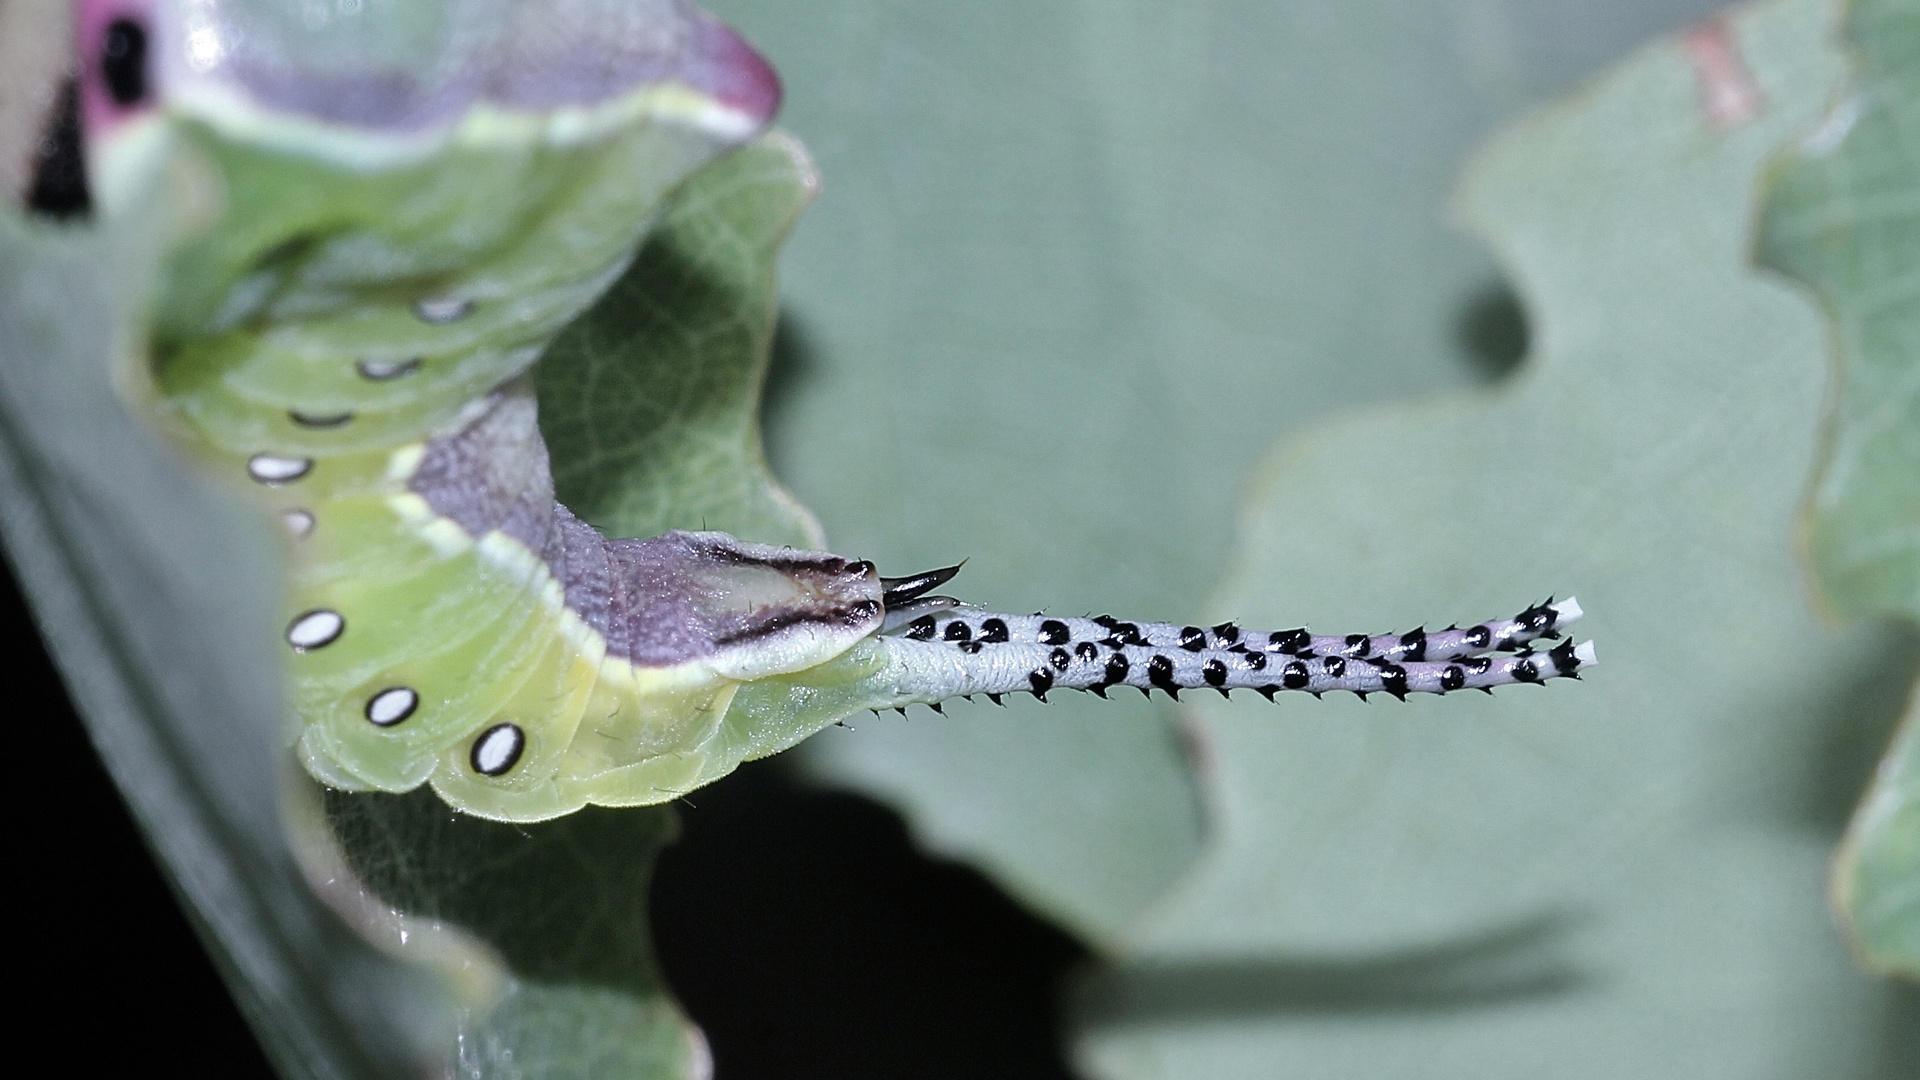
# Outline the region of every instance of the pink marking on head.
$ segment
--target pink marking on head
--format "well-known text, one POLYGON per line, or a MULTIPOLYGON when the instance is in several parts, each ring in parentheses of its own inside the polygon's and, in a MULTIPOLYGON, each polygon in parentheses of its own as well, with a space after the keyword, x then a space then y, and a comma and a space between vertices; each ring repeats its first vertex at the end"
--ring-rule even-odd
POLYGON ((1764 95, 1743 60, 1728 23, 1723 18, 1713 18, 1688 30, 1682 38, 1683 48, 1695 72, 1701 110, 1711 128, 1723 134, 1738 128, 1756 118, 1765 107, 1764 95))
POLYGON ((155 99, 151 58, 153 53, 153 0, 79 0, 76 22, 76 59, 82 110, 82 130, 88 141, 97 141, 129 119, 153 107, 155 99), (147 60, 141 73, 146 92, 136 100, 121 101, 109 84, 107 57, 108 41, 116 23, 129 23, 138 26, 143 37, 147 60))
POLYGON ((736 32, 720 21, 702 13, 702 26, 696 45, 682 72, 690 85, 725 105, 748 115, 762 128, 770 123, 780 107, 783 93, 779 78, 771 64, 736 32))

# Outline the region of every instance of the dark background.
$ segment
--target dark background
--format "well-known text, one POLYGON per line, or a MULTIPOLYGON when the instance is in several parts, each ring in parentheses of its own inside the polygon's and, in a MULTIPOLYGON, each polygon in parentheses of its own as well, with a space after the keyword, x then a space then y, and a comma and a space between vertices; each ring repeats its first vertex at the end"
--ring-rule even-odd
MULTIPOLYGON (((652 892, 654 933, 669 980, 713 1046, 719 1080, 936 1080, 990 1077, 1006 1080, 1063 1080, 1069 1075, 1057 1052, 1057 992, 1062 976, 1086 955, 1076 941, 1029 915, 972 870, 918 855, 896 814, 862 797, 803 788, 776 759, 749 766, 680 805, 683 836, 662 858, 652 892)), ((12 727, 28 740, 19 750, 14 834, 24 848, 12 874, 17 938, 12 969, 27 1006, 13 1022, 38 1045, 66 1055, 60 1072, 80 1076, 146 1075, 158 1057, 200 1076, 266 1080, 272 1072, 147 850, 66 697, 8 568, 0 592, 0 626, 7 627, 12 727)))

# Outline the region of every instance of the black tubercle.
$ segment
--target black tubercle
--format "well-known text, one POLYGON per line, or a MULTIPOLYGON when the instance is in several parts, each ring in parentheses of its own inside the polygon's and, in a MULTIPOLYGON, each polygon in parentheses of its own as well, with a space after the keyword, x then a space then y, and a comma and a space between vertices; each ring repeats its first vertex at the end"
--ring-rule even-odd
POLYGON ((1291 630, 1275 632, 1269 635, 1269 642, 1275 651, 1285 654, 1296 654, 1309 646, 1313 637, 1305 627, 1291 630))
POLYGON ((920 597, 955 577, 961 568, 960 564, 901 578, 880 578, 883 590, 882 603, 889 608, 893 608, 920 597))
POLYGON ((109 95, 119 105, 130 106, 138 103, 147 97, 149 86, 147 67, 148 39, 146 28, 140 22, 127 18, 119 18, 110 23, 102 39, 99 61, 101 74, 109 95))
POLYGON ((1400 659, 1413 662, 1421 661, 1425 658, 1426 644, 1426 635, 1423 628, 1418 628, 1401 636, 1398 651, 1400 659))
POLYGON ((1148 680, 1151 685, 1165 691, 1177 700, 1180 685, 1174 678, 1174 664, 1170 658, 1161 654, 1155 654, 1148 662, 1148 680))
POLYGON ((1044 667, 1031 672, 1028 678, 1033 695, 1044 702, 1046 693, 1054 684, 1054 675, 1044 667))
POLYGON ((1581 663, 1575 653, 1575 642, 1569 638, 1549 651, 1548 654, 1558 672, 1567 675, 1574 675, 1581 663))

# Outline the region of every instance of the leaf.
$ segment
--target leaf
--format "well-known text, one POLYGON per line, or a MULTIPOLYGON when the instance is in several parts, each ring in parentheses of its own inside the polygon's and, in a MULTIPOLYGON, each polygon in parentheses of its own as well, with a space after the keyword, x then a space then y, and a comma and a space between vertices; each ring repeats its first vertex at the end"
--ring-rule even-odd
POLYGON ((512 978, 463 1017, 455 1058, 463 1076, 701 1078, 712 1071, 703 1039, 673 1003, 653 958, 643 902, 654 858, 675 829, 671 810, 662 807, 617 811, 591 808, 555 821, 515 827, 450 811, 428 788, 402 795, 326 793, 326 817, 353 870, 369 890, 420 926, 450 923, 484 944, 492 955, 470 965, 500 964, 512 978))
POLYGON ((1835 906, 1842 912, 1865 964, 1876 969, 1920 979, 1920 693, 1915 694, 1903 723, 1857 812, 1835 865, 1833 890, 1835 906))
MULTIPOLYGON (((1603 6, 1567 0, 1513 4, 1077 2, 1037 5, 717 0, 713 6, 779 65, 789 95, 783 122, 818 154, 826 185, 784 264, 785 314, 769 396, 768 443, 778 474, 823 518, 834 549, 899 574, 970 559, 949 591, 995 609, 1191 620, 1219 578, 1245 476, 1276 435, 1338 408, 1479 383, 1514 360, 1526 333, 1489 257, 1443 221, 1442 202, 1465 153, 1517 105, 1572 82, 1625 45, 1719 1, 1603 6)), ((1099 947, 1120 949, 1199 857, 1207 824, 1184 749, 1159 706, 1058 695, 1054 704, 952 705, 945 720, 918 709, 823 733, 799 751, 812 772, 901 805, 923 843, 981 865, 1016 894, 1099 947)))
POLYGON ((1839 382, 1829 444, 1810 498, 1807 545, 1827 597, 1845 615, 1884 610, 1920 620, 1920 149, 1920 7, 1896 0, 1860 0, 1849 17, 1848 34, 1861 67, 1856 83, 1774 176, 1760 225, 1761 260, 1813 288, 1829 317, 1839 382))
POLYGON ((287 1077, 417 1076, 451 1030, 456 1001, 439 981, 388 958, 357 937, 309 888, 277 814, 287 762, 280 717, 275 617, 276 546, 253 517, 214 493, 124 407, 115 390, 165 243, 194 196, 179 175, 167 175, 161 188, 125 215, 90 226, 54 226, 0 207, 0 484, 0 516, 6 547, 90 735, 275 1065, 287 1077))
POLYGON ((1095 981, 1082 1002, 1079 1057, 1102 1077, 1447 1076, 1905 1076, 1899 1048, 1919 1022, 1913 999, 1854 972, 1812 887, 1871 751, 1894 721, 1920 659, 1920 640, 1881 628, 1828 629, 1806 607, 1791 547, 1800 495, 1818 444, 1824 371, 1819 316, 1797 293, 1748 265, 1756 187, 1772 151, 1816 118, 1844 72, 1829 40, 1830 4, 1792 0, 1764 5, 1658 45, 1506 134, 1469 171, 1460 211, 1507 265, 1537 330, 1528 366, 1502 390, 1366 415, 1285 445, 1256 479, 1219 615, 1369 629, 1502 610, 1547 590, 1577 590, 1602 662, 1581 685, 1386 706, 1343 701, 1196 705, 1191 713, 1222 835, 1212 857, 1126 964, 1095 981))
POLYGON ((677 196, 631 269, 588 314, 559 337, 542 359, 538 383, 543 431, 553 458, 557 499, 610 536, 655 536, 675 528, 720 530, 757 542, 819 548, 819 527, 808 512, 771 478, 761 447, 758 416, 775 315, 774 259, 789 230, 814 197, 819 179, 798 140, 777 132, 709 166, 677 196))
MULTIPOLYGON (((1828 318, 1836 375, 1828 444, 1807 508, 1807 550, 1828 600, 1844 614, 1886 612, 1920 620, 1920 152, 1920 7, 1897 0, 1855 0, 1846 30, 1857 66, 1855 79, 1823 122, 1785 159, 1773 178, 1760 227, 1761 260, 1813 288, 1828 318)), ((1834 869, 1834 899, 1866 965, 1920 978, 1920 753, 1911 712, 1860 806, 1834 869)))

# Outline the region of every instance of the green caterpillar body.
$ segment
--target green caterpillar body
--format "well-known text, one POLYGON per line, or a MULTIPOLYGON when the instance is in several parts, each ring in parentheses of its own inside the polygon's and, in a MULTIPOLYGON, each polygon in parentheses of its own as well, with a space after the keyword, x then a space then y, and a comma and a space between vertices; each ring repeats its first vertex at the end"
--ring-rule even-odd
MULTIPOLYGON (((429 781, 451 805, 499 820, 538 820, 585 806, 662 802, 715 777, 758 748, 715 738, 742 682, 818 667, 879 628, 881 585, 869 564, 742 543, 720 534, 680 534, 610 547, 555 503, 526 373, 544 347, 621 273, 669 190, 703 163, 758 134, 771 114, 771 94, 736 103, 681 80, 647 80, 602 100, 536 111, 477 101, 452 120, 423 130, 348 130, 309 115, 275 115, 251 99, 191 92, 120 103, 106 72, 88 106, 98 187, 157 158, 193 162, 224 198, 215 223, 171 257, 151 328, 152 409, 213 472, 241 483, 284 524, 293 553, 285 626, 300 755, 312 775, 337 788, 405 791, 429 781), (646 585, 607 579, 608 557, 652 572, 646 585), (679 640, 632 641, 622 618, 677 632, 679 640)), ((121 6, 82 24, 83 47, 105 56, 110 35, 162 38, 146 21, 121 6)), ((758 59, 700 14, 674 9, 716 52, 752 69, 758 59)))
MULTIPOLYGON (((81 99, 92 189, 109 214, 163 169, 190 176, 209 204, 169 258, 143 342, 144 406, 213 474, 241 487, 283 525, 291 555, 284 632, 298 754, 313 777, 339 789, 402 792, 428 783, 454 808, 502 821, 540 821, 592 804, 616 806, 665 802, 855 712, 970 695, 1107 689, 1431 693, 1571 676, 1594 659, 1590 643, 1530 650, 1580 614, 1571 599, 1463 630, 1364 637, 981 613, 931 592, 954 571, 883 580, 869 563, 698 532, 609 541, 557 504, 531 383, 540 352, 623 272, 670 191, 700 167, 764 132, 780 96, 772 70, 728 30, 679 0, 561 0, 507 6, 455 27, 428 4, 355 8, 390 33, 356 33, 345 51, 272 0, 85 0, 80 6, 81 99)), ((739 152, 797 154, 788 143, 739 152)))

